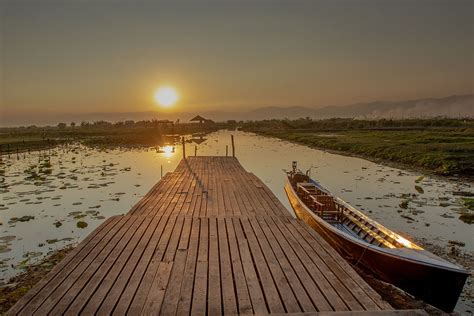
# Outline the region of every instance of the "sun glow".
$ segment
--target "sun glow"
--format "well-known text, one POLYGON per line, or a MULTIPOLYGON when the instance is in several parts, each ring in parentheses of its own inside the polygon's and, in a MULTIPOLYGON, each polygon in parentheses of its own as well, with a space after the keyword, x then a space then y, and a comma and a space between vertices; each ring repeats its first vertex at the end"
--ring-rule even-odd
POLYGON ((166 108, 170 107, 176 103, 179 99, 179 97, 177 91, 172 87, 168 86, 165 86, 161 87, 155 91, 154 98, 155 102, 161 106, 166 108))
POLYGON ((175 152, 175 147, 171 145, 166 145, 161 147, 156 151, 159 153, 165 154, 163 155, 167 158, 168 158, 172 157, 175 152))

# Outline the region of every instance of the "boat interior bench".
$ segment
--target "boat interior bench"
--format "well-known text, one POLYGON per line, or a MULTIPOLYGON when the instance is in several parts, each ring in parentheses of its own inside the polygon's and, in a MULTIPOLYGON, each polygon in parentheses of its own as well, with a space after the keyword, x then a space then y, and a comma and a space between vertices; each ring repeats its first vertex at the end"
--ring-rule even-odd
POLYGON ((333 197, 324 192, 311 183, 298 183, 297 186, 298 193, 301 197, 320 217, 324 217, 325 219, 338 221, 342 218, 343 212, 343 208, 338 205, 335 201, 333 197))

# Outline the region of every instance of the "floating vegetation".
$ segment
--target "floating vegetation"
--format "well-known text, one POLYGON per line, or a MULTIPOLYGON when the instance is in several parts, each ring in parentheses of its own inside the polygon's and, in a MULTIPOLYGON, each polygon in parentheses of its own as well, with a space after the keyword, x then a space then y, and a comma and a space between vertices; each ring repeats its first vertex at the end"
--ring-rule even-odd
POLYGON ((63 225, 62 224, 60 221, 57 221, 52 224, 57 228, 63 225))
POLYGON ((447 242, 451 245, 459 246, 460 247, 464 247, 465 245, 465 243, 460 241, 454 240, 450 240, 447 242))
POLYGON ((74 217, 83 213, 80 211, 73 211, 75 212, 71 212, 67 215, 70 217, 74 217))
POLYGON ((403 209, 407 209, 409 204, 410 200, 406 199, 407 200, 403 200, 399 205, 399 207, 403 209))
POLYGON ((9 236, 4 236, 0 237, 0 253, 6 253, 11 251, 12 249, 10 248, 11 244, 12 241, 16 239, 16 236, 8 235, 9 236))
POLYGON ((463 203, 466 208, 470 210, 474 211, 474 198, 462 198, 463 203))
POLYGON ((419 183, 424 180, 425 177, 423 176, 419 176, 416 180, 415 178, 415 183, 419 183))
POLYGON ((52 239, 47 239, 46 242, 48 244, 54 244, 61 241, 65 241, 66 242, 74 240, 75 239, 71 237, 68 237, 60 239, 56 238, 52 239))
POLYGON ((16 239, 16 236, 10 235, 6 236, 4 236, 0 237, 0 241, 1 243, 8 242, 12 241, 16 239))
POLYGON ((34 216, 26 215, 19 218, 18 217, 14 217, 10 218, 9 223, 9 224, 13 224, 19 222, 27 222, 36 218, 34 216))
POLYGON ((23 255, 24 258, 30 258, 28 259, 36 258, 42 255, 44 253, 40 252, 30 251, 32 252, 27 252, 24 254, 23 255))
POLYGON ((86 228, 88 226, 87 222, 81 221, 80 221, 76 223, 76 226, 81 229, 86 228))
POLYGON ((424 194, 424 191, 422 187, 417 185, 415 185, 415 190, 420 194, 424 194))
POLYGON ((459 220, 463 221, 465 223, 470 224, 474 224, 474 213, 468 212, 464 213, 463 213, 459 216, 459 220))
POLYGON ((403 214, 399 215, 403 218, 404 218, 411 221, 415 221, 415 219, 407 215, 403 214))

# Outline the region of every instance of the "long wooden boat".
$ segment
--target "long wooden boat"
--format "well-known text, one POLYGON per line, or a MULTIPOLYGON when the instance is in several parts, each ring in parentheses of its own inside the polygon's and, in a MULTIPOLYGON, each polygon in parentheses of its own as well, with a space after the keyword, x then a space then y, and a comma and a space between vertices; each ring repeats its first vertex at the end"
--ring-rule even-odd
POLYGON ((298 170, 294 161, 292 171, 287 172, 287 182, 285 186, 285 190, 291 205, 297 217, 304 221, 314 229, 331 245, 351 262, 369 271, 382 280, 393 284, 414 296, 446 312, 450 312, 454 309, 465 282, 469 274, 466 270, 435 255, 371 219, 341 199, 332 195, 322 186, 307 175, 298 170))

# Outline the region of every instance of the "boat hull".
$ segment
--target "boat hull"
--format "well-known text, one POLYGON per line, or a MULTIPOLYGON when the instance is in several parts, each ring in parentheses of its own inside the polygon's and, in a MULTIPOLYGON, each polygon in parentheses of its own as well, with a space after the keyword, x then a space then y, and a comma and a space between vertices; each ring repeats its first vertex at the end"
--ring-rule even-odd
POLYGON ((320 234, 327 242, 352 263, 372 273, 382 280, 393 284, 414 296, 449 313, 454 309, 467 277, 467 273, 444 269, 418 261, 414 261, 389 253, 389 250, 383 250, 378 247, 367 247, 365 243, 356 242, 337 229, 331 229, 327 223, 311 211, 299 198, 289 182, 286 183, 285 190, 291 205, 297 217, 302 220, 320 234))

